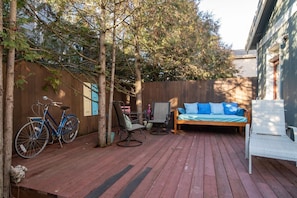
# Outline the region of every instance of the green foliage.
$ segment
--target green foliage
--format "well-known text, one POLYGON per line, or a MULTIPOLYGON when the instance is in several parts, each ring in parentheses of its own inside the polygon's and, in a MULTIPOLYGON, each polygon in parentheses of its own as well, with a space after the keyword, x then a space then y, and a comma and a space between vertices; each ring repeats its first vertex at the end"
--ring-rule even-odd
MULTIPOLYGON (((16 58, 17 60, 24 59, 22 60, 32 61, 37 60, 41 58, 39 54, 33 49, 31 47, 29 43, 28 36, 28 34, 25 34, 23 30, 23 25, 27 23, 29 19, 20 12, 17 18, 17 28, 13 31, 9 32, 9 24, 8 20, 9 12, 9 1, 4 1, 3 12, 3 32, 0 32, 0 39, 1 37, 0 44, 4 46, 3 57, 5 61, 7 58, 8 49, 15 48, 16 52, 16 58), (12 40, 9 39, 11 38, 9 34, 14 34, 14 35, 16 39, 12 40)), ((24 1, 18 1, 18 6, 21 7, 26 3, 24 1)))
POLYGON ((24 85, 29 83, 28 82, 26 79, 31 76, 35 74, 33 73, 29 73, 25 76, 26 75, 19 75, 16 80, 15 82, 15 86, 18 88, 19 88, 23 90, 24 89, 24 85))
MULTIPOLYGON (((118 1, 116 14, 114 11, 114 4, 106 0, 106 6, 110 12, 106 20, 107 28, 107 35, 111 35, 112 23, 111 19, 114 13, 117 17, 117 27, 116 72, 115 81, 116 89, 129 92, 135 81, 135 45, 132 41, 136 35, 139 39, 139 47, 141 55, 141 70, 144 81, 189 80, 211 79, 232 77, 237 72, 232 63, 230 47, 221 42, 219 32, 219 21, 214 21, 211 15, 199 11, 199 1, 191 0, 177 0, 167 1, 161 0, 131 1, 118 1)), ((61 66, 69 70, 95 78, 100 71, 99 56, 99 34, 101 26, 100 17, 98 10, 100 1, 90 1, 84 2, 80 1, 52 0, 43 3, 33 0, 27 0, 22 13, 26 13, 26 17, 23 17, 23 22, 34 22, 29 34, 27 28, 21 29, 27 36, 30 42, 22 43, 22 49, 37 49, 38 53, 28 55, 26 50, 20 50, 22 57, 32 61, 39 59, 45 65, 57 67, 61 66), (40 37, 42 31, 42 40, 40 37)), ((107 37, 106 44, 107 69, 111 68, 111 37, 107 37)), ((53 84, 58 84, 53 80, 47 79, 53 84)), ((105 75, 109 78, 109 71, 107 70, 105 75)))
POLYGON ((147 56, 144 59, 143 76, 146 81, 184 80, 213 79, 220 77, 229 77, 233 75, 235 71, 230 60, 231 52, 229 48, 220 43, 218 32, 219 27, 218 22, 212 20, 211 16, 207 14, 199 12, 198 8, 194 1, 175 0, 167 3, 158 5, 158 9, 154 9, 153 4, 148 4, 148 9, 151 8, 151 12, 145 12, 148 13, 146 27, 142 28, 143 41, 145 48, 141 48, 147 56))
POLYGON ((51 88, 57 93, 62 82, 61 80, 62 76, 61 71, 56 69, 49 69, 49 73, 50 71, 51 75, 44 79, 46 81, 46 83, 43 87, 44 90, 48 91, 49 88, 51 88))

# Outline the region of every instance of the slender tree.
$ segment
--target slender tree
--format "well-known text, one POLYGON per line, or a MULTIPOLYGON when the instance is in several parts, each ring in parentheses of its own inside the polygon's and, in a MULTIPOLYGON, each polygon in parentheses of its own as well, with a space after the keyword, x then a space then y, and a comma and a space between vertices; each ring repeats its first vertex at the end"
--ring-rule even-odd
POLYGON ((102 1, 100 5, 100 16, 99 18, 101 26, 100 25, 99 48, 100 46, 99 61, 100 65, 99 66, 98 78, 99 86, 99 109, 98 130, 98 135, 99 139, 98 142, 100 147, 102 147, 106 146, 106 129, 107 131, 106 124, 106 107, 105 109, 106 103, 106 79, 105 75, 106 71, 106 44, 105 46, 106 39, 105 41, 106 33, 106 2, 102 1))
POLYGON ((136 76, 135 83, 136 104, 137 110, 138 119, 141 124, 143 122, 142 105, 142 79, 141 74, 140 57, 139 41, 139 37, 137 34, 137 30, 136 32, 135 30, 136 34, 134 38, 135 50, 135 72, 136 76))
POLYGON ((2 43, 3 39, 3 2, 4 1, 0 0, 0 43, 0 177, 0 197, 5 197, 3 196, 4 180, 4 162, 3 164, 4 158, 4 152, 3 143, 3 99, 4 95, 3 84, 3 48, 4 48, 2 43))
POLYGON ((127 27, 128 32, 129 30, 130 39, 133 39, 127 42, 131 42, 129 48, 131 48, 131 53, 133 50, 134 54, 134 66, 133 75, 134 87, 133 85, 134 90, 134 94, 136 98, 136 104, 137 116, 139 123, 143 123, 142 98, 142 85, 141 64, 141 46, 140 39, 139 39, 141 31, 144 25, 144 24, 140 22, 144 20, 143 19, 141 13, 142 12, 147 10, 143 10, 145 2, 146 1, 137 0, 133 0, 129 6, 129 9, 130 13, 134 13, 129 17, 129 23, 127 27))
POLYGON ((107 143, 108 145, 112 143, 110 142, 111 138, 112 122, 112 111, 113 105, 114 87, 114 77, 115 73, 116 55, 116 20, 117 8, 117 4, 115 0, 114 1, 114 14, 113 19, 112 38, 112 62, 111 69, 110 88, 109 104, 108 115, 108 128, 107 133, 108 131, 107 138, 108 136, 107 143))
POLYGON ((14 99, 13 95, 14 91, 14 76, 15 54, 15 45, 13 44, 15 41, 15 36, 17 28, 16 23, 17 4, 17 0, 11 0, 10 3, 9 26, 9 39, 12 44, 9 48, 8 52, 6 82, 5 103, 5 109, 4 132, 5 130, 4 137, 4 151, 5 155, 4 160, 4 180, 3 193, 3 197, 9 197, 10 189, 10 170, 12 159, 12 148, 13 126, 13 107, 14 99))

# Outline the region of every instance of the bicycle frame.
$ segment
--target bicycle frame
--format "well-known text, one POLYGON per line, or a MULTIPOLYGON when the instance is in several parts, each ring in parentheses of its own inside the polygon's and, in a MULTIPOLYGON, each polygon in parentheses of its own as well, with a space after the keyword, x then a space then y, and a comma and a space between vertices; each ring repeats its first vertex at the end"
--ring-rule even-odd
POLYGON ((64 125, 63 120, 65 116, 65 112, 63 109, 61 117, 59 124, 56 121, 53 117, 48 110, 48 108, 45 110, 44 117, 43 119, 47 122, 45 122, 52 131, 53 134, 54 132, 54 135, 59 136, 61 133, 63 123, 64 125))
POLYGON ((65 123, 64 119, 66 118, 66 110, 62 110, 62 113, 61 118, 59 124, 58 123, 49 112, 49 106, 51 105, 45 105, 45 107, 43 113, 43 117, 30 117, 30 121, 37 121, 41 123, 41 129, 38 131, 40 132, 36 134, 36 136, 39 136, 40 133, 41 132, 43 127, 47 127, 47 128, 49 132, 52 137, 57 137, 59 141, 61 147, 63 147, 61 141, 62 127, 65 123))

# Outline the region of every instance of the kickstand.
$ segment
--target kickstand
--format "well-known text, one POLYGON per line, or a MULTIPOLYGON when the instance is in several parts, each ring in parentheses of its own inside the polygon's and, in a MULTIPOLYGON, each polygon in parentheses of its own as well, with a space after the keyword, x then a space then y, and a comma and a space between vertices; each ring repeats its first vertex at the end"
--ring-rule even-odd
POLYGON ((61 137, 58 138, 61 148, 63 148, 62 141, 61 142, 61 137))

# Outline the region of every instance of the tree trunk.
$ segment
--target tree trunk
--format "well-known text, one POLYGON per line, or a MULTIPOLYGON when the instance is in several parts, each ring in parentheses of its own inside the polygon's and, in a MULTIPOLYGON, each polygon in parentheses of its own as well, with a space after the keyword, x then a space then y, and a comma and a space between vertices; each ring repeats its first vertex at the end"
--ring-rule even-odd
POLYGON ((105 76, 106 68, 106 55, 105 36, 106 32, 105 23, 106 23, 105 18, 106 12, 105 8, 105 4, 102 3, 101 10, 101 21, 102 26, 100 32, 100 36, 99 41, 100 49, 99 60, 100 64, 99 79, 98 78, 99 84, 99 104, 98 131, 99 139, 98 146, 101 147, 105 147, 106 145, 106 91, 105 93, 106 87, 106 80, 105 76))
POLYGON ((141 77, 140 60, 139 44, 138 37, 137 33, 136 32, 135 39, 135 69, 136 77, 135 84, 136 102, 137 112, 139 123, 143 123, 142 103, 142 90, 141 77))
MULTIPOLYGON (((5 109, 4 132, 5 130, 4 137, 4 174, 3 197, 9 197, 10 189, 10 170, 12 159, 12 148, 13 126, 13 105, 14 99, 13 95, 14 91, 14 75, 15 53, 15 47, 9 49, 8 55, 7 66, 7 77, 5 101, 6 102, 5 109)), ((15 42, 16 18, 17 4, 17 0, 10 0, 10 10, 9 23, 10 25, 9 30, 9 34, 10 42, 15 42)))
POLYGON ((108 118, 108 133, 107 144, 110 145, 111 143, 111 139, 112 121, 112 112, 113 104, 114 86, 115 66, 116 56, 116 45, 115 41, 116 33, 116 4, 113 5, 115 5, 113 23, 113 34, 112 39, 113 37, 112 50, 112 63, 111 74, 110 91, 109 105, 108 118))
MULTIPOLYGON (((3 92, 4 94, 3 89, 3 45, 0 45, 0 159, 4 159, 4 155, 3 140, 3 92)), ((4 178, 4 173, 3 168, 4 170, 4 165, 3 160, 0 160, 0 197, 5 197, 3 196, 4 178)), ((3 32, 3 14, 2 16, 3 10, 3 2, 4 1, 0 0, 0 32, 3 32)), ((0 35, 0 40, 2 40, 1 36, 0 35)))

